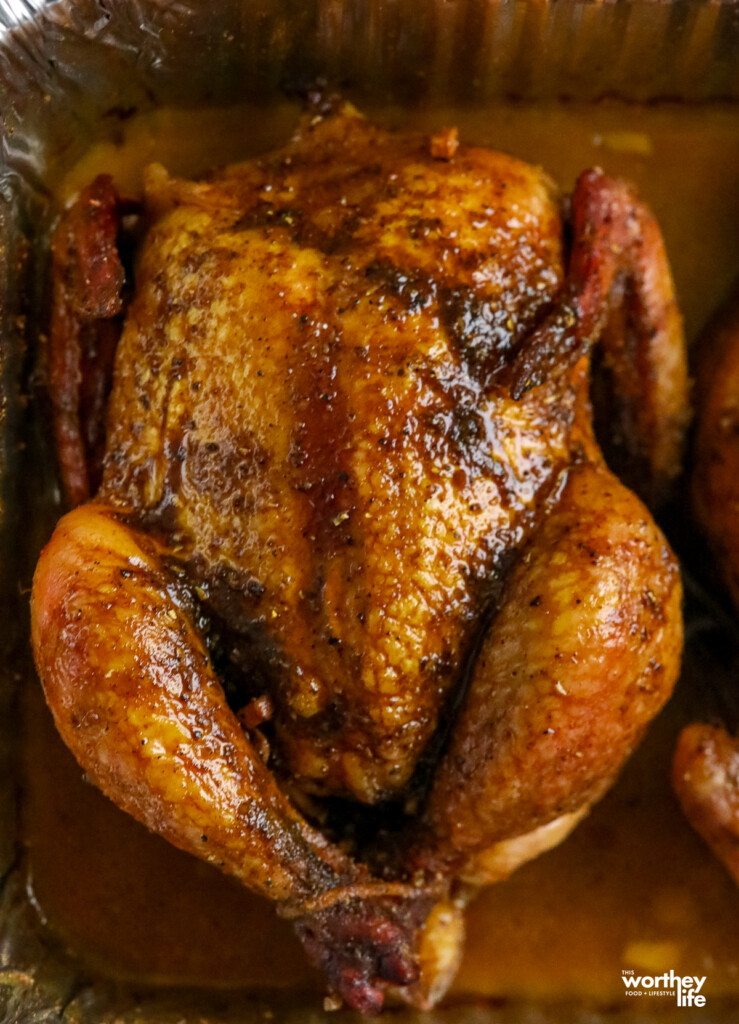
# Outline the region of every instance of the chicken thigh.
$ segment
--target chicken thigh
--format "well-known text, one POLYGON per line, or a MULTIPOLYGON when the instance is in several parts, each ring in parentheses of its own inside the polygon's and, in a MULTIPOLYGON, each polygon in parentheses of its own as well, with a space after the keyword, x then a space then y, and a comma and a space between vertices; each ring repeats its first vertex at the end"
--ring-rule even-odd
POLYGON ((656 222, 629 187, 596 170, 582 174, 572 198, 571 244, 553 183, 541 171, 500 153, 382 131, 344 103, 325 116, 308 116, 286 149, 192 182, 172 178, 158 165, 148 169, 130 303, 117 347, 109 341, 120 315, 124 274, 117 250, 118 221, 133 210, 102 176, 81 194, 55 230, 50 380, 62 476, 71 505, 38 561, 32 598, 33 645, 39 672, 60 733, 92 780, 120 806, 177 845, 233 874, 292 918, 309 956, 348 1005, 372 1013, 390 988, 421 1007, 439 998, 453 975, 461 939, 460 894, 495 880, 560 839, 603 793, 674 686, 681 650, 680 580, 673 555, 642 502, 609 471, 594 437, 589 396, 590 355, 597 342, 611 403, 610 436, 644 496, 661 495, 677 471, 686 410, 685 354, 669 270, 656 222), (105 431, 99 414, 110 387, 105 431))

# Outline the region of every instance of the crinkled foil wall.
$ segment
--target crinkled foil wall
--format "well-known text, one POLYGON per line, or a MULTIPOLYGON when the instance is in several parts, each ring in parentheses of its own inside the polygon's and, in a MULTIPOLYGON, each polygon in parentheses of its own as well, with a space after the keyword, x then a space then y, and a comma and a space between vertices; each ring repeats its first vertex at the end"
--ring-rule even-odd
MULTIPOLYGON (((266 1008, 288 1022, 323 1020, 323 1014, 249 999, 218 1009, 208 997, 173 993, 148 1000, 83 975, 40 929, 17 866, 15 758, 17 689, 32 677, 27 640, 27 585, 35 508, 52 503, 53 469, 27 454, 37 446, 23 400, 33 359, 31 340, 43 325, 43 282, 34 276, 34 252, 48 220, 49 178, 55 168, 68 166, 95 140, 111 132, 111 112, 172 104, 222 104, 247 99, 264 100, 323 77, 359 98, 410 105, 444 102, 475 105, 502 98, 517 100, 618 98, 631 101, 739 99, 739 6, 731 3, 672 2, 593 3, 462 0, 168 0, 80 0, 43 5, 36 0, 0 0, 0 880, 0 1021, 10 1024, 133 1022, 156 1024, 263 1020, 266 1008)), ((455 1021, 484 1024, 584 1024, 602 1019, 583 1008, 461 1007, 425 1015, 426 1024, 455 1021)), ((681 1009, 678 1019, 686 1024, 707 1018, 681 1009)), ((648 1019, 631 1011, 617 1018, 624 1024, 648 1019)), ((712 1013, 712 1021, 737 1019, 729 1007, 725 1017, 712 1013)))

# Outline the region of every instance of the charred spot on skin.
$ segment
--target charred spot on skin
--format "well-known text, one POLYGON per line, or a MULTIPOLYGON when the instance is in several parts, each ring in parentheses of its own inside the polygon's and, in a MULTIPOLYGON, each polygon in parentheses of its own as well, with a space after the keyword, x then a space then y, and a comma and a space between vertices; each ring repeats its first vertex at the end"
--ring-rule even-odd
POLYGON ((487 434, 482 416, 478 411, 468 406, 458 405, 453 408, 451 426, 449 437, 451 443, 457 447, 471 466, 480 466, 481 461, 485 468, 490 468, 492 460, 487 452, 481 452, 481 443, 487 434))
POLYGON ((440 217, 425 217, 413 216, 408 218, 406 225, 406 229, 410 238, 415 241, 428 239, 432 236, 436 236, 442 230, 443 223, 440 217))
POLYGON ((653 591, 650 587, 645 587, 642 593, 642 603, 655 617, 662 618, 663 610, 653 591))
MULTIPOLYGON (((475 407, 464 401, 455 402, 452 395, 447 395, 445 405, 425 411, 417 417, 418 427, 412 436, 427 458, 446 461, 451 458, 458 466, 452 475, 454 484, 461 489, 467 486, 478 473, 498 473, 498 468, 489 446, 485 442, 487 430, 483 417, 475 407)), ((477 510, 482 508, 478 503, 477 510)))
POLYGON ((243 232, 265 227, 289 227, 294 228, 296 224, 302 224, 303 212, 300 208, 287 206, 280 207, 267 200, 260 199, 252 209, 238 218, 229 228, 230 232, 236 233, 243 232))
POLYGON ((489 386, 495 378, 507 365, 517 339, 517 328, 516 321, 508 310, 477 295, 468 288, 442 288, 439 292, 441 315, 449 334, 471 377, 489 386))
POLYGON ((409 312, 415 313, 429 306, 435 300, 437 289, 436 283, 426 275, 419 271, 404 270, 388 262, 380 261, 373 261, 366 266, 364 272, 366 278, 375 283, 391 295, 402 300, 409 312))

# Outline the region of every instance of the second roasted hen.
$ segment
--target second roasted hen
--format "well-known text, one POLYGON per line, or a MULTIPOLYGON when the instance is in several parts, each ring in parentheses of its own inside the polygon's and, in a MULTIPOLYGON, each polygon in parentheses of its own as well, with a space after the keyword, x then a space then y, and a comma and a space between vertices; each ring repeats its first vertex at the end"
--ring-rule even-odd
POLYGON ((51 379, 62 474, 74 510, 61 520, 38 565, 33 592, 33 641, 39 671, 60 731, 91 778, 123 808, 182 848, 211 860, 281 906, 335 990, 357 1009, 377 1010, 389 985, 420 1006, 437 999, 453 974, 460 928, 450 897, 500 877, 561 838, 606 789, 675 683, 681 648, 680 585, 674 558, 644 505, 607 468, 591 428, 590 349, 602 340, 601 380, 612 401, 608 437, 646 494, 659 494, 676 472, 685 413, 686 363, 669 272, 656 222, 627 186, 593 170, 581 176, 572 200, 572 245, 565 245, 559 199, 543 172, 501 154, 382 132, 345 105, 331 116, 310 118, 284 150, 193 184, 150 168, 140 228, 146 229, 113 370, 105 362, 124 277, 116 247, 117 220, 124 211, 109 179, 96 180, 65 215, 56 233, 51 379), (370 804, 381 827, 342 833, 337 806, 356 823, 370 804), (98 409, 112 384, 102 465, 98 409))
MULTIPOLYGON (((695 390, 697 419, 692 476, 693 509, 715 555, 716 563, 735 611, 739 614, 739 306, 735 296, 710 326, 705 336, 695 390)), ((716 721, 691 724, 681 731, 673 763, 673 784, 686 816, 739 883, 739 738, 716 721)))

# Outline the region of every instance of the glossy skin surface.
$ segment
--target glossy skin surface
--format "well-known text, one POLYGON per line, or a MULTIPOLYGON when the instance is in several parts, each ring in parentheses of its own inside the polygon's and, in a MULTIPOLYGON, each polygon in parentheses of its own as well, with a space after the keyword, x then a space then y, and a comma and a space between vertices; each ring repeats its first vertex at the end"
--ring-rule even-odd
MULTIPOLYGON (((33 597, 34 650, 49 702, 66 742, 102 789, 147 825, 271 897, 295 923, 308 953, 352 1007, 376 1011, 389 984, 420 1006, 439 998, 453 971, 462 931, 448 898, 458 879, 482 885, 558 841, 604 790, 673 686, 681 652, 680 588, 674 559, 643 505, 606 468, 591 429, 588 390, 589 348, 602 337, 623 446, 647 492, 659 492, 676 470, 685 406, 685 357, 669 274, 655 222, 626 186, 594 171, 582 176, 573 200, 575 238, 567 272, 559 208, 549 179, 532 167, 488 150, 430 146, 424 138, 383 134, 346 107, 335 117, 311 119, 285 151, 196 183, 171 180, 161 168, 150 169, 145 209, 149 224, 113 372, 102 483, 95 499, 63 519, 38 564, 33 597), (333 844, 296 810, 335 830, 322 808, 326 795, 370 806, 393 798, 401 821, 370 843, 333 844)), ((57 426, 63 475, 71 498, 84 496, 79 448, 68 443, 70 381, 82 358, 78 287, 61 262, 57 269, 55 338, 57 426)), ((74 253, 75 213, 60 224, 55 252, 81 261, 90 245, 74 253)), ((91 233, 108 259, 107 218, 91 233)), ((117 202, 91 193, 80 202, 117 202)))
MULTIPOLYGON (((277 695, 277 739, 290 776, 318 790, 373 803, 401 791, 435 727, 439 709, 471 634, 489 572, 529 533, 539 504, 570 459, 574 393, 552 385, 520 402, 484 390, 503 358, 498 339, 511 346, 561 283, 561 245, 557 209, 541 174, 506 157, 473 152, 450 169, 429 159, 425 140, 385 142, 362 122, 348 121, 357 138, 346 138, 343 122, 329 122, 301 163, 238 170, 173 207, 153 228, 138 269, 139 288, 121 341, 101 499, 141 511, 183 537, 177 555, 234 632, 249 635, 270 691, 277 695), (347 144, 358 168, 331 170, 347 144), (458 329, 472 319, 481 333, 473 339, 458 329), (215 340, 227 337, 235 360, 215 340)), ((177 203, 177 183, 152 181, 154 207, 177 203)))
MULTIPOLYGON (((555 513, 549 515, 508 580, 507 599, 487 633, 473 672, 469 692, 446 754, 437 771, 427 813, 436 831, 436 850, 442 845, 459 864, 464 853, 477 853, 493 839, 520 836, 576 811, 600 796, 620 766, 623 751, 633 749, 645 725, 663 704, 666 685, 680 659, 680 589, 672 555, 642 503, 602 467, 586 464, 571 471, 555 513)), ((466 864, 465 873, 474 876, 477 865, 466 864)))
MULTIPOLYGON (((692 485, 693 507, 715 554, 718 568, 735 608, 739 614, 739 307, 735 301, 725 311, 707 340, 705 357, 696 384, 697 427, 692 485)), ((720 726, 696 723, 683 730, 678 742, 673 764, 673 786, 688 819, 739 883, 739 741, 720 726)))

